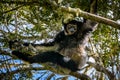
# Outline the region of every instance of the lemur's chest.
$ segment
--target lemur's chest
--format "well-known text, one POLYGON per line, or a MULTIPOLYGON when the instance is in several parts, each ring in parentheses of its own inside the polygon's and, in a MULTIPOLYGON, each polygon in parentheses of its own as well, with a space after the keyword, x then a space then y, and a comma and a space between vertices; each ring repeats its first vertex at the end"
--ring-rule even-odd
POLYGON ((78 38, 74 37, 72 38, 67 38, 64 40, 60 42, 61 47, 60 45, 58 49, 58 50, 60 53, 61 54, 64 56, 67 56, 73 58, 71 57, 79 56, 80 57, 81 55, 82 57, 85 52, 85 46, 86 46, 84 41, 87 41, 84 39, 85 40, 78 38))
POLYGON ((77 38, 67 37, 62 41, 60 43, 60 48, 72 48, 76 47, 79 43, 79 39, 78 41, 77 38))

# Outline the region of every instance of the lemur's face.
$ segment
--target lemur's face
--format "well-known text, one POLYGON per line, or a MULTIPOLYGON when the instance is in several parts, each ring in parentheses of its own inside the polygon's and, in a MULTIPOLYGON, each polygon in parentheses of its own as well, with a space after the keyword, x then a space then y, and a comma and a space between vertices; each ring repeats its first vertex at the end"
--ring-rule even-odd
POLYGON ((68 24, 67 26, 66 24, 66 29, 64 31, 65 35, 73 35, 76 31, 77 33, 77 25, 75 24, 68 24))
POLYGON ((64 23, 63 21, 64 31, 65 35, 75 35, 73 34, 77 35, 75 33, 79 32, 79 30, 80 32, 83 25, 83 22, 78 21, 74 20, 71 20, 73 21, 69 21, 68 23, 64 23))

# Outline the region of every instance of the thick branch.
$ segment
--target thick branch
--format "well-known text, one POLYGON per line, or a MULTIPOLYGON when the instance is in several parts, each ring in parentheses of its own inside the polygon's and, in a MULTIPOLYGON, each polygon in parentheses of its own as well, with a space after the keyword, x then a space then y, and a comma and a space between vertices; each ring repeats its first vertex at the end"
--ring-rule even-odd
POLYGON ((75 14, 79 16, 84 17, 84 18, 92 20, 97 22, 106 24, 118 29, 120 29, 120 24, 117 23, 117 22, 103 17, 88 13, 88 12, 83 11, 78 8, 73 8, 62 6, 57 5, 54 1, 50 0, 49 1, 45 1, 44 4, 43 3, 44 2, 41 3, 38 1, 25 2, 23 1, 24 2, 20 1, 1 1, 1 3, 6 4, 4 3, 13 4, 19 4, 20 5, 24 4, 25 5, 29 5, 33 4, 41 6, 45 6, 47 5, 43 5, 46 4, 47 4, 48 8, 50 6, 57 9, 59 8, 60 11, 61 9, 61 11, 70 13, 75 14))
MULTIPOLYGON (((117 22, 103 17, 93 14, 83 11, 78 8, 73 8, 62 6, 60 7, 59 7, 61 11, 68 12, 74 14, 76 14, 78 16, 84 17, 84 18, 92 20, 97 22, 106 24, 118 29, 120 29, 120 24, 117 23, 117 22)), ((53 7, 57 7, 59 6, 54 3, 51 3, 55 6, 53 7)))

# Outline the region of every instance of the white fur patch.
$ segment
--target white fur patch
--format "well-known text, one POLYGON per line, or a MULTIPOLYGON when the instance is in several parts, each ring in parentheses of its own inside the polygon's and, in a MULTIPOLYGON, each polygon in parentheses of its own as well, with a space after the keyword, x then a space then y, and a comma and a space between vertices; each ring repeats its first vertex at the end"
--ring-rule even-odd
POLYGON ((62 59, 66 62, 67 62, 71 59, 72 58, 70 58, 67 56, 62 59))

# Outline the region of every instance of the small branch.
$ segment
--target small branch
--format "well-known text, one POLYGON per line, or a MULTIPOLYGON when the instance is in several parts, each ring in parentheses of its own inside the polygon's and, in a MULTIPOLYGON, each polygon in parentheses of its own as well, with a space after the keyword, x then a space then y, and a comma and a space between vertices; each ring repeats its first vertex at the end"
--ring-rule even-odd
POLYGON ((7 55, 12 57, 12 55, 8 52, 1 49, 0 50, 0 55, 7 55))
POLYGON ((104 73, 108 76, 109 80, 118 80, 114 77, 116 76, 111 72, 102 66, 96 63, 97 64, 95 64, 91 62, 87 62, 90 66, 94 67, 96 70, 104 73))
POLYGON ((12 4, 25 5, 30 5, 35 4, 39 4, 39 1, 23 1, 17 0, 19 1, 15 0, 17 1, 8 0, 4 0, 6 1, 3 0, 1 1, 0 2, 0 3, 5 4, 12 4))
POLYGON ((76 72, 72 72, 69 74, 75 76, 75 77, 80 79, 83 80, 92 80, 90 77, 85 74, 83 74, 76 72))
POLYGON ((39 68, 28 67, 26 68, 22 68, 21 70, 21 68, 7 73, 0 73, 1 78, 3 75, 3 77, 7 75, 13 75, 20 72, 24 71, 35 70, 43 70, 45 69, 41 67, 39 68))
POLYGON ((11 9, 1 13, 2 14, 3 14, 16 10, 22 7, 24 5, 20 5, 22 6, 19 6, 15 8, 11 9))

